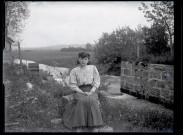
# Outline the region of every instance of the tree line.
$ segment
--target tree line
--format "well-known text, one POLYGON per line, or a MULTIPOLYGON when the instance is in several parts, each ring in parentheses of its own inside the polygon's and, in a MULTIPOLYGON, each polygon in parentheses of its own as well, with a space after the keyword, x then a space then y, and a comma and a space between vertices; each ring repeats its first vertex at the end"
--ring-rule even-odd
POLYGON ((69 47, 60 49, 60 51, 65 52, 73 52, 86 51, 93 51, 93 45, 89 43, 88 43, 84 46, 86 47, 69 47))

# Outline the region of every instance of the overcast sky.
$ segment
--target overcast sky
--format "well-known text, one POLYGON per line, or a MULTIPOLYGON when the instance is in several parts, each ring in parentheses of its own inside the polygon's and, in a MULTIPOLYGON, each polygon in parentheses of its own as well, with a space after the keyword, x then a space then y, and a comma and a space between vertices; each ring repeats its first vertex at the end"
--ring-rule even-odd
POLYGON ((20 37, 23 39, 22 46, 27 47, 39 47, 55 45, 68 44, 84 44, 89 43, 94 44, 94 41, 98 41, 104 32, 110 33, 117 28, 125 26, 129 26, 130 28, 135 29, 140 24, 143 26, 150 26, 150 23, 146 21, 146 19, 141 11, 137 10, 139 6, 142 6, 140 2, 111 2, 61 2, 55 1, 57 2, 33 2, 29 5, 30 11, 30 16, 26 22, 25 29, 20 37))

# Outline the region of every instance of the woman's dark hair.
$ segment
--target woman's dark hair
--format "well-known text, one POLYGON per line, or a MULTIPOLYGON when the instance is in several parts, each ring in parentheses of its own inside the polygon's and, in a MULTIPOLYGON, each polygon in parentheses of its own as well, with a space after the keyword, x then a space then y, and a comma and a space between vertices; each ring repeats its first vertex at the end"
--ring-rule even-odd
MULTIPOLYGON (((90 59, 90 55, 89 53, 83 51, 78 53, 78 58, 86 58, 90 59)), ((88 65, 92 64, 91 63, 91 61, 89 60, 87 64, 88 65)), ((79 61, 80 60, 77 60, 77 64, 80 64, 79 61)))
POLYGON ((78 55, 79 58, 86 58, 86 56, 89 60, 90 58, 90 54, 86 52, 82 51, 83 52, 79 52, 78 55))

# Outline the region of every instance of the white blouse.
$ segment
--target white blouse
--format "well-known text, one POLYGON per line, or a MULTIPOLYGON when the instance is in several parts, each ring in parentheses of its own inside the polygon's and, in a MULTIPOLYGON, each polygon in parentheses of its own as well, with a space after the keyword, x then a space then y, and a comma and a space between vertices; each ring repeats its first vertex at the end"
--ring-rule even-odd
POLYGON ((91 65, 85 65, 87 66, 83 68, 79 66, 71 70, 69 78, 69 85, 72 90, 75 90, 79 88, 78 86, 90 84, 94 87, 98 88, 100 85, 100 78, 99 73, 96 67, 97 66, 91 65))

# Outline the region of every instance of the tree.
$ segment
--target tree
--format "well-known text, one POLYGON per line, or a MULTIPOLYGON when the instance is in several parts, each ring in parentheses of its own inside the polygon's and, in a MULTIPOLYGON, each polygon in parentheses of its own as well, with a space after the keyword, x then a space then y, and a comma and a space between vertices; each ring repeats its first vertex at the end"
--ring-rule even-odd
POLYGON ((94 50, 94 57, 96 58, 97 62, 97 64, 101 65, 106 68, 106 72, 111 73, 118 73, 119 76, 120 71, 120 67, 121 61, 127 61, 127 60, 131 61, 135 61, 137 58, 137 52, 136 47, 137 41, 136 36, 137 38, 136 32, 131 29, 128 27, 122 27, 124 28, 117 29, 110 34, 106 33, 103 33, 102 37, 100 38, 98 42, 95 43, 94 50))
MULTIPOLYGON (((28 8, 28 3, 26 2, 14 2, 10 1, 12 2, 5 2, 5 38, 10 38, 14 40, 15 42, 15 40, 19 40, 18 34, 21 33, 25 25, 24 19, 25 20, 29 17, 30 13, 29 9, 28 8)), ((10 44, 10 56, 12 60, 12 44, 10 44)), ((19 48, 20 50, 20 45, 21 44, 17 43, 13 45, 17 45, 19 48)))
POLYGON ((144 42, 144 34, 143 29, 141 25, 138 25, 137 29, 135 30, 136 36, 136 47, 137 55, 137 59, 139 59, 141 50, 142 48, 142 46, 144 42))
POLYGON ((165 30, 168 36, 168 40, 169 42, 168 44, 171 50, 171 57, 173 58, 174 35, 174 2, 172 1, 162 1, 158 2, 155 2, 151 4, 150 5, 152 9, 151 11, 148 6, 144 3, 142 1, 142 4, 143 8, 139 7, 139 10, 143 10, 144 11, 142 12, 146 14, 144 15, 148 20, 149 21, 154 21, 155 23, 160 25, 165 28, 165 30))
POLYGON ((169 47, 167 47, 167 44, 168 38, 165 32, 165 28, 158 24, 153 24, 151 28, 144 27, 143 29, 144 33, 144 37, 145 39, 144 44, 146 48, 147 53, 149 54, 153 54, 155 56, 160 56, 165 54, 170 51, 169 47))
POLYGON ((89 43, 87 43, 85 47, 87 49, 85 50, 92 51, 93 50, 93 46, 89 43))
POLYGON ((30 13, 30 12, 28 8, 28 3, 26 2, 5 2, 5 33, 6 31, 5 36, 10 37, 14 39, 19 33, 21 33, 25 25, 24 19, 25 20, 29 17, 30 13))

